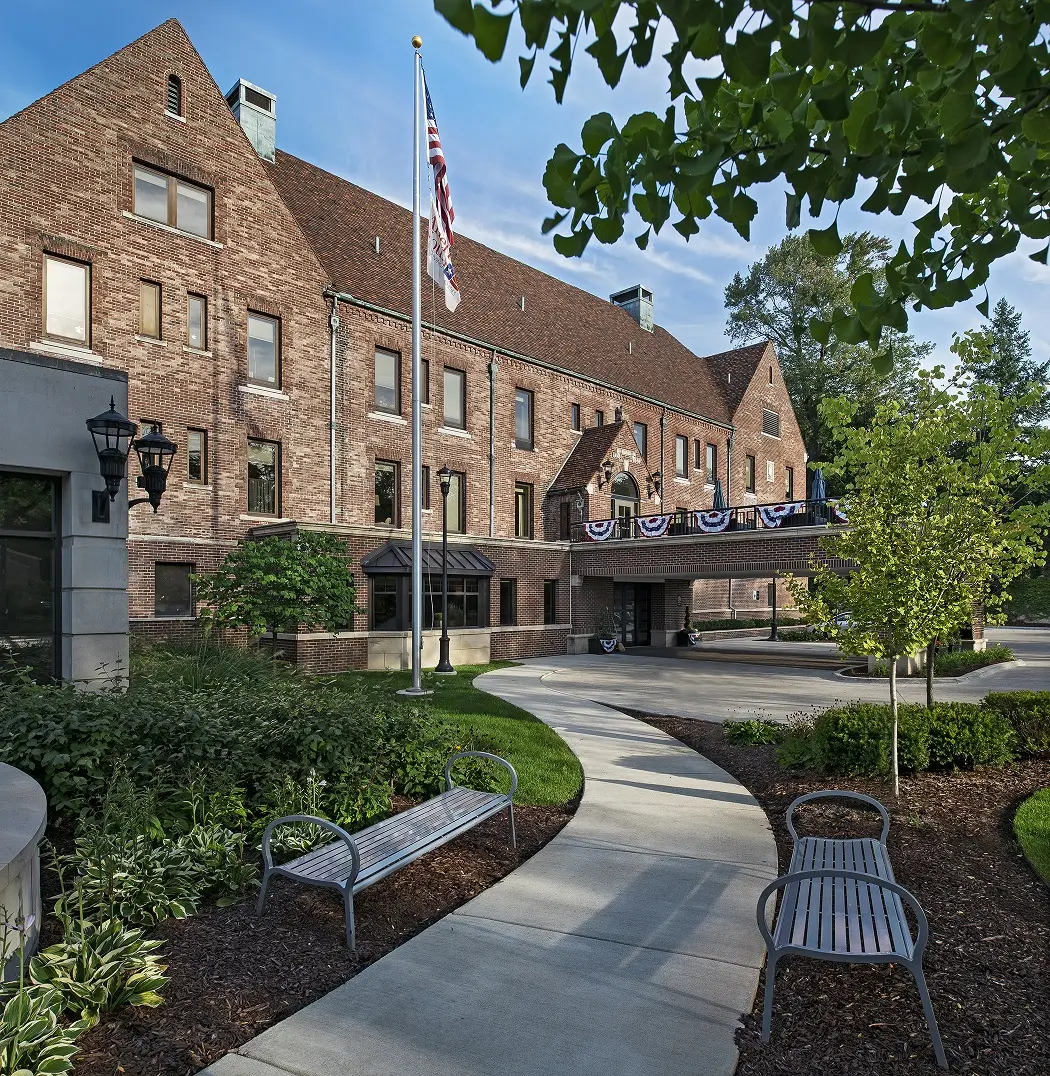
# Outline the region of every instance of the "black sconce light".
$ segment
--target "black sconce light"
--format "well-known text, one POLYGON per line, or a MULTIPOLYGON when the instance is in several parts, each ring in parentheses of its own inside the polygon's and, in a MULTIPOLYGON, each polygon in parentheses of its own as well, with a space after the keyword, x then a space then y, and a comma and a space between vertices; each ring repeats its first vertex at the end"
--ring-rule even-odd
POLYGON ((651 498, 654 494, 658 497, 660 495, 662 486, 662 472, 658 470, 649 475, 647 482, 647 495, 651 498))
POLYGON ((125 476, 129 447, 134 447, 139 459, 141 474, 137 481, 138 487, 146 490, 148 496, 130 501, 129 508, 148 501, 156 512, 165 489, 167 476, 177 446, 160 433, 150 433, 132 443, 139 426, 116 410, 113 397, 108 411, 85 421, 92 436, 99 461, 100 471, 106 485, 105 491, 93 491, 93 522, 109 523, 109 505, 116 497, 125 476))
POLYGON ((611 482, 613 471, 613 464, 611 460, 607 459, 601 464, 601 473, 598 480, 599 490, 605 484, 611 482))

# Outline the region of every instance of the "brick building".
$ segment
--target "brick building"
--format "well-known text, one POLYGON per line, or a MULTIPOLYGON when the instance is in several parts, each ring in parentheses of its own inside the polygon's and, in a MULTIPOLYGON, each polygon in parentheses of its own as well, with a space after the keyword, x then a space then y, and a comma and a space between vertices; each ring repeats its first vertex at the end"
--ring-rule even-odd
MULTIPOLYGON (((249 536, 317 527, 337 532, 347 543, 365 612, 337 636, 305 634, 285 640, 305 664, 327 666, 408 664, 409 593, 404 551, 410 539, 410 374, 411 216, 407 210, 277 149, 275 97, 243 80, 224 96, 178 23, 172 19, 0 124, 0 344, 126 370, 131 419, 157 425, 179 448, 160 513, 132 512, 129 525, 130 609, 134 632, 165 637, 195 630, 189 573, 213 568, 233 545, 249 536)), ((477 659, 559 652, 593 631, 599 608, 611 603, 635 625, 629 643, 656 638, 685 608, 766 610, 768 577, 756 585, 759 564, 743 553, 715 579, 693 564, 690 578, 666 582, 655 562, 618 573, 619 541, 608 545, 605 566, 576 573, 572 551, 593 563, 600 550, 577 544, 579 521, 710 509, 717 479, 729 504, 743 506, 806 498, 805 452, 774 352, 766 343, 698 358, 653 321, 654 297, 642 286, 594 296, 459 236, 455 255, 464 298, 455 314, 424 289, 424 526, 428 543, 440 535, 441 499, 435 472, 445 464, 455 473, 448 505, 454 557, 450 618, 459 651, 477 659)), ((430 555, 426 581, 428 614, 441 578, 430 555)))

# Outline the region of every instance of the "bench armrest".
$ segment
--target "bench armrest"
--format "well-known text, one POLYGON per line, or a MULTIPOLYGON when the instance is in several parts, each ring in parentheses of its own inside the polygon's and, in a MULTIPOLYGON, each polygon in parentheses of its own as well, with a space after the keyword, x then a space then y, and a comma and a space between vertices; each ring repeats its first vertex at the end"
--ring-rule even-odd
POLYGON ((825 868, 785 874, 779 877, 765 887, 759 898, 757 910, 758 925, 768 948, 771 952, 776 948, 773 937, 766 924, 765 909, 768 900, 777 890, 794 883, 823 879, 852 879, 894 894, 909 905, 915 914, 917 926, 917 937, 914 943, 916 956, 920 959, 927 942, 929 930, 927 917, 915 897, 902 886, 861 872, 825 868))
POLYGON ((802 804, 819 799, 830 798, 841 798, 858 800, 872 807, 878 811, 882 819, 882 831, 879 839, 881 844, 885 844, 887 839, 890 825, 890 816, 882 803, 873 797, 863 794, 842 790, 821 790, 797 797, 789 806, 786 815, 786 826, 794 842, 799 839, 792 820, 795 809, 802 804))
POLYGON ((359 873, 360 865, 360 853, 352 836, 335 823, 329 820, 314 816, 300 815, 293 815, 279 818, 269 823, 263 832, 261 848, 264 867, 267 871, 273 868, 272 855, 270 849, 271 834, 275 828, 288 824, 301 823, 312 824, 334 834, 347 845, 351 856, 352 872, 348 880, 351 886, 359 873))
POLYGON ((454 754, 450 757, 444 768, 445 787, 447 791, 454 787, 451 775, 452 766, 458 759, 469 757, 485 758, 497 762, 508 770, 511 780, 511 787, 508 795, 512 799, 518 785, 518 778, 514 767, 506 760, 492 753, 481 751, 462 751, 454 754))

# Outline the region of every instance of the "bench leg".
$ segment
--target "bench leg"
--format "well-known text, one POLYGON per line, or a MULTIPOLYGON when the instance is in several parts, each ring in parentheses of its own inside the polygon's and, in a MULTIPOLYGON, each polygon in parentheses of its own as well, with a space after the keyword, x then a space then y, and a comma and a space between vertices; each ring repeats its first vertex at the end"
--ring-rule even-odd
POLYGON ((767 952, 767 962, 765 972, 764 1000, 762 1029, 761 1038, 763 1043, 768 1043, 770 1038, 775 974, 777 959, 774 954, 767 952))
POLYGON ((511 840, 512 848, 516 849, 517 845, 516 836, 516 830, 513 804, 509 804, 509 820, 511 840))
POLYGON ((912 968, 919 994, 922 1002, 924 1013, 930 1034, 937 1063, 940 1068, 947 1069, 948 1067, 932 1004, 921 965, 912 968))
POLYGON ((270 875, 268 871, 264 871, 257 906, 256 914, 261 915, 264 910, 267 897, 268 887, 270 879, 270 875))
POLYGON ((349 885, 343 888, 343 895, 345 915, 346 935, 346 940, 348 948, 352 950, 356 950, 356 927, 354 913, 353 896, 353 892, 349 885))

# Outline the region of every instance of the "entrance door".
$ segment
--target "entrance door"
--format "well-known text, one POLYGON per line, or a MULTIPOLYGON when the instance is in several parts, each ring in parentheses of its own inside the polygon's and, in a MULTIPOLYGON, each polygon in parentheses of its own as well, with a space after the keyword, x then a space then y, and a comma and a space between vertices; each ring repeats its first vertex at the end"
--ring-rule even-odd
POLYGON ((57 535, 56 482, 48 477, 0 472, 0 674, 8 659, 21 667, 28 667, 36 678, 46 681, 57 676, 57 535))
POLYGON ((614 583, 614 613, 619 629, 620 640, 625 647, 646 646, 650 644, 650 606, 651 588, 650 584, 633 583, 614 583))

